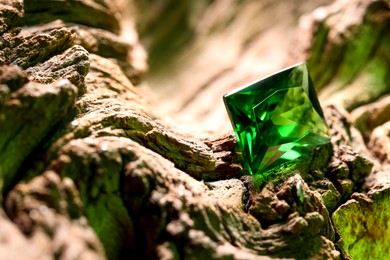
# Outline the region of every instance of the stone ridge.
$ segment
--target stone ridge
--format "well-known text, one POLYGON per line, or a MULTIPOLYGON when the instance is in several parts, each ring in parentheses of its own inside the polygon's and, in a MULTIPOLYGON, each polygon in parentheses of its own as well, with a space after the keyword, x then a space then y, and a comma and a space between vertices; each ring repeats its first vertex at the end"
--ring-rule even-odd
POLYGON ((91 1, 87 0, 80 0, 78 1, 24 1, 24 7, 25 15, 23 21, 23 25, 32 25, 48 23, 58 19, 60 19, 66 22, 72 22, 93 27, 99 28, 116 33, 119 33, 120 29, 120 24, 117 10, 114 1, 100 0, 91 1), (97 16, 100 19, 96 19, 97 16))

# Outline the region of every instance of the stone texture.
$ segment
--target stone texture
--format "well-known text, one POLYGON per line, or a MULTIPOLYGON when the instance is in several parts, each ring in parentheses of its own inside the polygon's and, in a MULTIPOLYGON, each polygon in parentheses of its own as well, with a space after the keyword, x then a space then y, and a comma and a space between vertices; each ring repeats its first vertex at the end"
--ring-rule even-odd
MULTIPOLYGON (((373 219, 365 211, 375 209, 372 216, 384 225, 388 218, 383 208, 387 207, 389 176, 383 152, 373 149, 384 140, 381 132, 386 134, 386 125, 381 122, 374 134, 367 131, 364 139, 350 123, 348 111, 328 105, 324 110, 332 132, 333 155, 328 149, 316 151, 308 164, 282 168, 284 178, 266 182, 241 176, 240 158, 235 152, 235 141, 231 133, 204 137, 192 130, 187 132, 147 101, 149 93, 142 86, 136 87, 116 55, 132 52, 130 47, 113 34, 119 21, 108 12, 109 20, 90 21, 90 15, 103 13, 115 6, 116 1, 67 1, 65 10, 71 13, 57 14, 58 4, 53 1, 25 1, 37 13, 27 12, 33 25, 38 22, 41 8, 46 11, 42 19, 64 18, 66 26, 59 28, 58 22, 26 28, 14 28, 22 8, 16 0, 0 4, 0 14, 15 18, 3 20, 0 44, 0 108, 0 129, 6 129, 6 135, 0 135, 14 150, 0 149, 0 166, 11 165, 2 158, 14 158, 20 162, 0 174, 0 178, 6 185, 0 196, 0 255, 8 258, 69 259, 163 258, 248 259, 293 258, 345 259, 357 249, 351 245, 361 243, 370 250, 375 246, 365 235, 374 235, 376 244, 386 243, 388 238, 379 232, 368 233, 359 227, 361 241, 349 233, 352 208, 358 219, 368 227, 373 227, 373 219), (87 14, 75 22, 72 16, 82 9, 87 14), (111 44, 117 48, 115 52, 104 50, 111 44), (23 67, 9 66, 13 61, 23 67), (42 53, 36 53, 42 43, 42 53), (334 229, 330 216, 336 224, 334 229)), ((222 21, 228 20, 237 25, 254 16, 265 20, 264 27, 273 23, 269 16, 259 16, 259 10, 265 11, 263 4, 249 9, 251 1, 240 1, 253 15, 238 16, 237 10, 217 19, 215 24, 204 31, 208 32, 222 21)), ((251 74, 243 64, 249 60, 244 57, 231 75, 228 70, 214 77, 204 77, 205 81, 234 84, 242 81, 234 76, 251 74)), ((250 36, 242 37, 250 47, 247 56, 260 46, 253 35, 265 29, 260 26, 250 36)), ((218 71, 217 64, 206 59, 210 72, 218 71)), ((284 1, 268 5, 267 15, 277 6, 283 6, 284 1)), ((204 95, 217 92, 223 88, 211 91, 206 83, 204 95)), ((284 17, 292 12, 289 7, 278 14, 284 17)), ((209 10, 225 10, 213 5, 221 1, 214 1, 209 10)), ((194 84, 200 80, 195 74, 191 74, 194 84)), ((245 32, 240 25, 233 32, 245 32)), ((214 17, 215 12, 211 12, 204 17, 214 17)), ((200 113, 208 109, 203 104, 200 113)), ((291 23, 287 16, 282 22, 291 23)), ((383 5, 374 5, 381 11, 383 5)), ((128 67, 137 68, 132 62, 128 67)))
POLYGON ((356 152, 364 144, 356 144, 355 137, 352 133, 351 129, 353 129, 349 120, 349 114, 344 110, 333 106, 326 110, 327 117, 332 119, 328 121, 331 131, 331 141, 333 145, 333 156, 329 162, 328 169, 325 176, 332 182, 340 194, 342 199, 344 200, 350 197, 354 191, 358 191, 364 183, 366 177, 372 173, 374 162, 365 151, 356 152))
POLYGON ((389 257, 390 253, 387 246, 389 238, 388 236, 389 230, 389 215, 387 209, 389 205, 389 191, 388 185, 379 189, 371 189, 367 195, 359 193, 354 193, 350 199, 333 213, 332 219, 336 229, 340 235, 339 245, 346 249, 345 259, 350 256, 354 259, 375 258, 379 259, 389 257), (366 209, 370 209, 368 213, 366 209), (377 241, 381 241, 379 244, 377 241))
POLYGON ((140 83, 140 79, 146 72, 148 68, 146 61, 146 56, 142 54, 145 52, 143 48, 138 41, 134 40, 132 41, 126 40, 119 36, 111 32, 96 28, 73 23, 66 23, 60 20, 57 20, 44 25, 31 26, 22 32, 25 37, 42 33, 46 33, 56 29, 66 28, 73 32, 77 35, 74 43, 83 47, 90 53, 98 54, 100 56, 116 60, 127 77, 129 77, 132 83, 135 84, 140 83))
POLYGON ((0 171, 3 177, 3 187, 6 188, 14 181, 15 174, 20 170, 24 161, 38 144, 69 110, 73 106, 77 92, 76 87, 66 80, 61 80, 48 85, 43 85, 32 82, 28 83, 16 91, 11 93, 8 99, 0 112, 3 120, 0 129, 0 158, 13 158, 0 161, 0 171), (25 136, 29 136, 28 140, 25 136))
POLYGON ((241 181, 237 179, 230 179, 228 180, 223 180, 211 182, 207 182, 206 184, 209 188, 208 195, 212 199, 221 201, 224 205, 238 208, 244 207, 242 198, 245 191, 246 191, 245 187, 241 181))
POLYGON ((25 236, 14 223, 7 218, 3 210, 1 210, 0 225, 0 236, 1 240, 0 247, 0 253, 4 259, 39 258, 49 257, 53 254, 48 253, 47 246, 43 245, 48 242, 49 239, 44 237, 44 235, 38 234, 35 237, 28 239, 25 236))
POLYGON ((0 84, 5 85, 11 91, 15 91, 24 85, 28 81, 26 73, 16 66, 1 66, 0 69, 0 84))
POLYGON ((265 230, 264 232, 269 235, 273 234, 274 238, 280 241, 269 249, 276 256, 280 257, 309 258, 312 254, 321 255, 324 253, 323 257, 338 258, 339 254, 334 248, 332 241, 335 235, 330 219, 328 211, 322 201, 321 197, 317 192, 313 192, 299 174, 291 176, 284 181, 266 184, 260 191, 252 185, 253 181, 248 179, 244 182, 248 185, 248 194, 246 207, 249 213, 255 216, 265 230), (299 243, 310 243, 312 244, 303 252, 298 249, 304 246, 299 243), (284 235, 295 237, 295 239, 284 240, 284 235), (321 247, 329 248, 322 252, 321 247))
POLYGON ((54 56, 48 60, 33 67, 29 67, 26 71, 29 76, 30 80, 44 84, 49 84, 56 80, 61 79, 66 79, 68 80, 77 87, 81 94, 84 90, 84 79, 87 74, 89 70, 89 53, 81 46, 76 45, 71 47, 62 53, 54 56))
POLYGON ((357 1, 337 1, 328 6, 319 8, 301 20, 302 35, 299 39, 300 44, 296 44, 297 48, 291 52, 300 55, 299 59, 307 59, 309 67, 315 67, 311 74, 319 89, 326 87, 322 92, 321 98, 330 102, 339 104, 348 110, 352 110, 357 107, 374 101, 389 92, 389 74, 385 71, 389 71, 389 58, 384 54, 389 52, 390 40, 387 28, 390 24, 390 18, 384 14, 389 10, 389 1, 377 0, 361 0, 357 1), (354 16, 346 17, 346 13, 354 13, 354 16))
POLYGON ((48 171, 24 184, 19 184, 9 193, 5 202, 5 209, 9 218, 15 224, 10 224, 4 221, 0 225, 2 226, 1 231, 5 227, 10 231, 17 226, 22 234, 14 230, 11 237, 16 236, 16 238, 5 238, 5 233, 2 234, 2 241, 7 241, 5 246, 2 242, 0 247, 3 247, 2 252, 2 257, 9 259, 13 257, 20 258, 22 257, 31 258, 37 257, 45 259, 52 258, 54 255, 60 258, 67 259, 99 259, 104 253, 102 245, 89 225, 87 220, 82 214, 82 204, 80 200, 78 192, 72 180, 68 178, 60 179, 56 173, 48 171), (5 250, 7 243, 9 248, 5 250), (15 242, 18 238, 20 242, 15 242))
POLYGON ((383 166, 388 166, 390 163, 390 123, 389 121, 384 124, 374 129, 371 135, 370 136, 370 140, 368 144, 368 146, 370 149, 375 155, 379 160, 383 166))
POLYGON ((61 19, 68 22, 73 22, 94 27, 99 28, 118 33, 120 29, 120 25, 118 19, 119 12, 116 8, 114 1, 100 0, 94 0, 68 1, 64 2, 53 0, 28 0, 24 2, 25 18, 23 22, 29 25, 43 23, 47 23, 57 19, 61 19), (95 18, 99 17, 99 19, 95 18))
POLYGON ((128 213, 123 204, 121 191, 122 189, 120 180, 122 179, 121 173, 125 164, 133 159, 134 153, 130 147, 131 141, 124 138, 115 138, 105 137, 92 139, 87 137, 70 141, 69 143, 63 146, 59 152, 59 157, 52 161, 48 168, 54 171, 64 178, 78 179, 77 184, 78 189, 85 208, 83 212, 99 238, 105 249, 107 257, 117 259, 125 257, 129 257, 135 253, 135 248, 134 243, 138 238, 134 232, 134 226, 132 218, 128 213))
POLYGON ((23 14, 23 5, 21 2, 17 1, 11 1, 5 0, 7 1, 2 1, 0 4, 0 33, 4 33, 8 30, 11 29, 22 16, 23 14))
POLYGON ((384 96, 384 97, 375 102, 369 104, 358 108, 354 110, 351 114, 351 119, 355 127, 358 129, 367 137, 368 134, 371 133, 374 128, 379 126, 389 121, 390 119, 390 96, 384 96))
MULTIPOLYGON (((53 30, 46 34, 39 34, 27 38, 21 37, 9 39, 9 43, 5 42, 3 48, 0 47, 0 56, 2 61, 6 64, 16 65, 24 69, 26 69, 48 59, 52 56, 61 52, 72 46, 75 38, 75 35, 68 30, 64 28, 53 30)), ((6 37, 4 41, 8 41, 6 37)))
POLYGON ((1 83, 4 87, 2 106, 0 113, 2 122, 0 129, 1 134, 0 153, 3 158, 14 158, 10 160, 1 160, 0 169, 3 175, 3 187, 8 188, 18 171, 22 169, 21 165, 33 150, 60 121, 70 110, 74 104, 78 91, 77 87, 82 86, 84 77, 88 72, 88 55, 82 47, 74 47, 61 54, 60 53, 69 48, 73 44, 74 36, 68 29, 54 29, 49 32, 25 37, 14 32, 5 35, 0 48, 0 61, 14 66, 3 66, 1 70, 1 83), (25 72, 20 69, 27 69, 25 72), (29 139, 25 139, 28 134, 29 139))

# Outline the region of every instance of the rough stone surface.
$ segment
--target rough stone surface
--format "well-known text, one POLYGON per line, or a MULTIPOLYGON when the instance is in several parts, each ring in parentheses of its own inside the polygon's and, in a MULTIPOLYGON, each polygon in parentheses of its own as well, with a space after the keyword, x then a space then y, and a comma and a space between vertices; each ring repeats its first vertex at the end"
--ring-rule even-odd
POLYGON ((373 129, 389 121, 390 119, 390 96, 384 96, 384 97, 375 102, 369 104, 358 108, 354 110, 351 114, 351 119, 353 122, 354 126, 360 130, 367 137, 368 134, 372 132, 373 129))
MULTIPOLYGON (((388 258, 390 254, 389 250, 387 246, 389 242, 389 215, 388 211, 389 203, 389 187, 387 182, 387 185, 370 189, 367 195, 359 193, 354 193, 350 199, 336 210, 333 214, 332 219, 336 229, 339 233, 341 237, 338 244, 347 250, 345 258, 349 256, 355 259, 375 258, 374 259, 388 258), (368 208, 370 214, 367 214, 368 208)), ((382 176, 388 178, 388 173, 382 176)))
POLYGON ((5 0, 0 3, 0 33, 4 33, 13 27, 16 23, 23 15, 23 5, 21 2, 17 1, 11 1, 5 0))
POLYGON ((359 148, 365 144, 359 144, 355 139, 357 138, 352 133, 352 129, 348 114, 345 110, 332 106, 325 110, 327 115, 331 120, 328 121, 331 131, 333 150, 333 156, 330 161, 327 169, 326 176, 334 185, 327 191, 333 190, 334 186, 337 190, 339 195, 335 194, 333 197, 339 198, 340 194, 342 200, 348 199, 354 191, 360 190, 366 178, 372 171, 374 163, 364 151, 356 152, 356 150, 362 150, 359 148))
POLYGON ((0 161, 0 171, 3 176, 3 187, 7 189, 15 177, 24 161, 46 136, 69 111, 74 104, 78 91, 77 87, 83 84, 83 78, 88 72, 88 55, 82 47, 75 46, 60 54, 74 43, 74 36, 68 29, 54 29, 47 33, 28 36, 17 35, 15 31, 5 36, 0 47, 0 60, 9 66, 3 65, 1 69, 1 84, 3 84, 2 104, 0 114, 2 123, 0 127, 1 136, 0 141, 0 154, 2 158, 13 158, 0 161))
POLYGON ((49 32, 55 29, 67 28, 77 35, 74 43, 83 47, 89 52, 108 58, 115 59, 128 77, 129 77, 133 84, 136 84, 140 82, 141 78, 146 72, 148 68, 146 61, 146 57, 143 54, 144 50, 138 41, 132 41, 130 42, 125 40, 121 37, 111 32, 96 28, 73 23, 66 23, 60 20, 55 21, 44 25, 31 26, 22 32, 24 36, 29 36, 49 32))
MULTIPOLYGON (((332 135, 332 145, 318 148, 309 159, 298 164, 279 168, 280 177, 266 180, 242 175, 241 158, 235 151, 235 140, 231 132, 214 136, 197 135, 194 129, 184 130, 161 113, 149 101, 149 92, 142 86, 134 86, 143 74, 144 57, 134 60, 138 42, 129 42, 117 35, 120 23, 115 1, 24 1, 26 17, 22 18, 23 6, 15 0, 0 3, 0 182, 2 186, 0 214, 0 256, 12 259, 34 258, 39 259, 124 259, 128 258, 153 259, 267 259, 284 258, 307 259, 348 259, 368 256, 367 252, 388 256, 388 217, 389 157, 389 131, 385 98, 366 106, 368 115, 355 110, 351 115, 346 111, 376 99, 383 94, 383 74, 374 74, 379 66, 356 70, 357 80, 364 74, 379 80, 378 91, 363 100, 350 99, 340 107, 333 105, 323 107, 332 135), (375 228, 378 222, 384 229, 375 228), (17 28, 21 23, 27 27, 17 28)), ((333 26, 329 21, 349 21, 351 7, 358 12, 352 24, 358 32, 371 29, 374 23, 382 33, 371 48, 375 62, 384 62, 388 36, 383 29, 389 18, 376 16, 388 7, 382 1, 336 1, 340 3, 313 13, 316 18, 325 9, 325 18, 316 20, 315 24, 333 26)), ((221 68, 210 68, 203 94, 184 102, 187 109, 195 106, 207 94, 220 92, 217 82, 241 82, 243 78, 233 78, 250 67, 242 65, 249 60, 244 57, 231 75, 225 70, 214 78, 209 76, 221 68)), ((210 33, 226 20, 236 36, 241 34, 244 16, 238 16, 236 11, 226 14, 214 2, 208 7, 211 12, 203 17, 213 17, 217 9, 221 14, 209 27, 204 23, 198 28, 210 33), (239 20, 228 20, 232 15, 239 20)), ((291 13, 290 7, 281 12, 281 3, 251 7, 248 0, 234 6, 258 16, 258 10, 278 10, 280 14, 291 13)), ((263 38, 254 37, 265 29, 257 27, 247 39, 248 57, 259 45, 255 43, 263 38)), ((308 35, 323 42, 322 26, 315 35, 314 25, 308 35)), ((350 49, 352 38, 336 38, 350 49)), ((311 55, 323 50, 312 41, 311 55)), ((349 66, 345 57, 340 62, 340 71, 349 66)), ((357 33, 355 37, 358 45, 365 33, 357 33)), ((326 39, 331 49, 336 46, 333 38, 326 39)), ((200 80, 193 74, 194 84, 200 80)), ((201 113, 209 109, 202 105, 201 113)))
POLYGON ((115 1, 99 0, 91 0, 69 1, 64 2, 53 0, 28 0, 24 2, 25 18, 23 22, 29 25, 43 23, 47 23, 57 19, 61 19, 68 22, 73 22, 94 27, 118 33, 120 29, 120 25, 118 19, 118 10, 116 10, 115 1))
POLYGON ((209 190, 208 194, 212 199, 221 201, 223 203, 228 206, 239 208, 244 208, 243 201, 243 195, 246 190, 243 182, 237 179, 230 179, 228 180, 223 180, 204 183, 209 187, 210 191, 209 190))
MULTIPOLYGON (((77 190, 72 180, 68 178, 61 179, 56 173, 48 171, 24 184, 19 184, 9 193, 5 202, 5 209, 9 218, 19 229, 26 236, 22 236, 21 241, 25 241, 24 250, 4 250, 2 257, 7 256, 24 257, 33 258, 31 257, 51 258, 54 256, 65 259, 98 259, 104 254, 104 250, 100 242, 82 214, 82 204, 77 190)), ((11 245, 14 239, 10 239, 11 245)))
POLYGON ((0 127, 0 158, 13 158, 11 159, 5 159, 0 161, 0 171, 3 177, 3 181, 4 189, 8 187, 14 179, 15 175, 21 168, 24 161, 37 145, 70 109, 74 103, 77 92, 77 88, 68 81, 64 79, 53 83, 50 85, 43 85, 34 82, 30 82, 9 95, 9 96, 0 112, 2 117, 2 123, 0 127))
POLYGON ((301 20, 301 31, 300 43, 294 53, 300 55, 299 59, 307 59, 313 79, 316 83, 317 88, 323 88, 321 98, 341 105, 348 110, 352 110, 357 107, 374 101, 389 92, 390 88, 389 84, 390 80, 388 72, 390 63, 388 56, 384 54, 389 52, 390 38, 388 31, 390 20, 386 14, 389 9, 389 2, 382 0, 358 0, 356 1, 337 1, 328 6, 319 8, 301 20), (355 15, 347 17, 347 13, 354 13, 355 15))
POLYGON ((388 121, 387 123, 374 129, 370 137, 370 142, 369 140, 368 146, 370 149, 372 151, 382 164, 384 166, 389 166, 390 164, 390 122, 388 121))
POLYGON ((0 55, 5 64, 17 65, 23 69, 26 69, 39 63, 44 61, 54 55, 60 53, 68 48, 73 44, 75 37, 70 31, 64 28, 65 29, 59 29, 53 30, 49 33, 45 34, 40 34, 29 37, 19 37, 16 39, 11 39, 9 43, 5 44, 5 48, 0 48, 0 55))
POLYGON ((1 66, 0 69, 0 84, 5 85, 9 88, 10 91, 15 91, 24 85, 28 81, 26 73, 16 66, 1 66))
POLYGON ((61 78, 69 80, 73 84, 82 92, 84 88, 84 79, 87 74, 89 70, 89 55, 87 51, 81 46, 75 45, 60 54, 55 56, 44 62, 32 67, 30 67, 25 71, 28 73, 30 80, 41 83, 46 84, 52 83, 54 81, 61 78))

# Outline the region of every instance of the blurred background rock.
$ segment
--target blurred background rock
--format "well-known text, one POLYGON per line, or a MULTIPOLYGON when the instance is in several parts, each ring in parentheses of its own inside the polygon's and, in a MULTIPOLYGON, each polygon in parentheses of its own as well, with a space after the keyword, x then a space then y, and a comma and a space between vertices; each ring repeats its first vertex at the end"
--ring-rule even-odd
POLYGON ((146 80, 156 94, 161 112, 168 113, 181 125, 204 131, 230 131, 230 124, 222 100, 222 95, 235 88, 261 78, 293 64, 307 60, 314 83, 320 93, 320 100, 324 104, 331 100, 350 110, 377 99, 384 94, 389 92, 389 32, 389 17, 385 1, 339 1, 335 2, 327 0, 303 1, 264 1, 243 0, 188 1, 180 0, 151 1, 133 0, 131 13, 136 19, 136 26, 141 40, 147 51, 150 70, 146 80), (359 6, 371 6, 364 11, 359 6))

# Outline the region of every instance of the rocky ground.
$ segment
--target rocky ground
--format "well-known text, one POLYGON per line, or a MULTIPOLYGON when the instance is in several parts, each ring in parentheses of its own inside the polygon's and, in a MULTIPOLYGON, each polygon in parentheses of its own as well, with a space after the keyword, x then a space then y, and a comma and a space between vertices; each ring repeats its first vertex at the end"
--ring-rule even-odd
MULTIPOLYGON (((317 88, 332 135, 331 144, 316 151, 310 159, 292 166, 279 168, 275 178, 266 182, 256 177, 245 175, 235 148, 235 140, 231 131, 220 134, 226 122, 218 122, 212 134, 201 127, 199 135, 174 122, 185 115, 205 123, 222 117, 203 101, 205 96, 213 100, 228 88, 258 74, 257 69, 250 70, 246 58, 255 54, 264 39, 264 28, 252 29, 237 35, 245 19, 274 6, 246 1, 226 1, 233 9, 221 9, 225 1, 215 1, 196 8, 183 1, 175 5, 178 16, 183 20, 189 9, 204 18, 195 27, 175 28, 161 35, 161 30, 154 29, 156 23, 169 22, 161 10, 172 7, 170 0, 158 10, 154 2, 134 1, 130 8, 127 1, 27 1, 8 0, 0 2, 0 179, 2 186, 0 216, 0 254, 2 259, 115 259, 119 258, 206 259, 268 259, 272 258, 319 259, 379 259, 389 257, 390 153, 389 97, 390 45, 390 3, 386 1, 350 0, 338 1, 313 11, 308 6, 295 10, 295 17, 308 12, 300 21, 300 37, 293 39, 294 51, 266 68, 262 72, 299 60, 306 60, 317 88), (230 62, 221 61, 206 73, 202 62, 210 63, 216 46, 227 39, 227 31, 235 33, 237 49, 243 50, 243 46, 253 46, 245 53, 238 51, 226 56, 230 62), (168 48, 166 56, 158 52, 175 32, 184 32, 177 39, 184 49, 175 58, 168 48), (146 26, 138 28, 150 54, 151 75, 144 81, 147 66, 145 50, 140 44, 133 24, 135 20, 146 26), (174 74, 173 80, 182 86, 171 99, 167 98, 169 87, 169 73, 174 74), (180 61, 191 65, 191 70, 176 70, 168 68, 182 68, 180 61), (237 15, 237 10, 247 10, 247 16, 237 15), (158 90, 159 79, 166 87, 158 90), (168 103, 173 104, 168 110, 161 109, 168 103), (154 11, 159 15, 141 17, 154 11), (192 55, 186 56, 184 50, 192 50, 192 55), (212 57, 205 61, 199 57, 212 57)), ((285 10, 278 3, 275 10, 285 10)), ((280 26, 287 26, 291 20, 280 26)))

